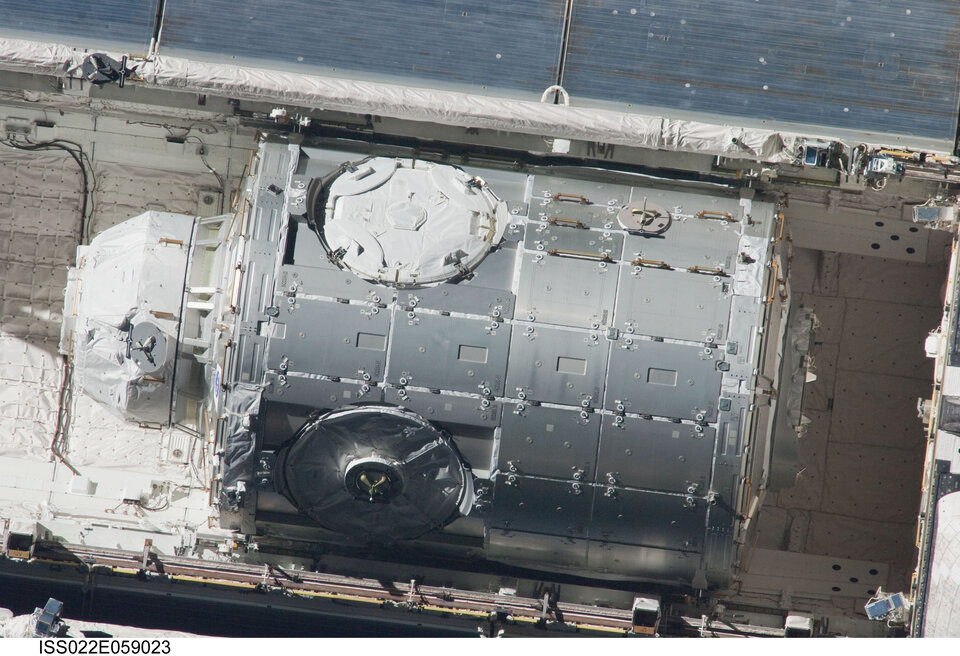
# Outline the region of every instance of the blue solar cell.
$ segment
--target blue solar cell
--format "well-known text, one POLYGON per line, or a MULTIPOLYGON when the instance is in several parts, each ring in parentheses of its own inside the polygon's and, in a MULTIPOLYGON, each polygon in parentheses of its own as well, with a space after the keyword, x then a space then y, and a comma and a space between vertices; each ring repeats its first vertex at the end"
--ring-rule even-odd
POLYGON ((865 611, 869 619, 877 619, 885 615, 894 609, 894 606, 890 599, 885 599, 866 605, 865 611))
POLYGON ((413 83, 418 81, 460 87, 506 89, 536 96, 556 81, 561 49, 565 2, 558 0, 517 0, 508 3, 478 0, 382 0, 375 2, 345 2, 334 0, 288 0, 277 5, 256 0, 166 0, 161 42, 161 54, 188 54, 196 58, 243 63, 286 69, 308 67, 344 77, 376 77, 413 83))
MULTIPOLYGON (((578 104, 600 103, 628 111, 651 111, 669 115, 744 120, 901 136, 908 145, 953 147, 960 97, 960 4, 931 0, 852 1, 734 0, 573 0, 566 53, 562 53, 567 0, 380 0, 374 3, 331 0, 285 0, 276 4, 250 0, 165 0, 160 53, 274 68, 533 98, 556 81, 562 60, 562 83, 578 104)), ((158 0, 104 0, 94 3, 71 0, 0 0, 0 34, 103 48, 122 46, 143 52, 151 41, 158 0)))
POLYGON ((134 47, 139 54, 145 54, 152 38, 157 6, 156 0, 16 0, 0 0, 0 34, 40 40, 54 40, 73 45, 107 49, 111 47, 134 47))
POLYGON ((952 146, 960 101, 960 43, 956 38, 960 24, 960 4, 931 0, 852 2, 848 0, 767 0, 758 3, 751 0, 597 0, 575 3, 562 83, 572 96, 633 105, 718 115, 939 139, 952 146))

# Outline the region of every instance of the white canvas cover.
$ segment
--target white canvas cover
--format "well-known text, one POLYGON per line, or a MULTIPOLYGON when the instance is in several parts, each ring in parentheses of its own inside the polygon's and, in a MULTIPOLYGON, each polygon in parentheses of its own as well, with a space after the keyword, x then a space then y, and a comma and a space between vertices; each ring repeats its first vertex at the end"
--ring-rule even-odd
POLYGON ((150 211, 102 232, 87 246, 78 248, 77 265, 69 274, 60 349, 73 358, 75 389, 86 393, 131 420, 166 423, 169 417, 170 387, 173 383, 173 364, 188 251, 195 217, 150 211), (165 361, 159 369, 145 372, 132 356, 129 338, 132 328, 146 321, 154 325, 165 338, 165 361))
POLYGON ((334 180, 329 188, 323 234, 331 253, 348 269, 366 279, 399 285, 430 285, 464 274, 477 265, 502 236, 508 216, 504 203, 495 196, 482 181, 453 166, 408 159, 374 158, 360 163, 334 180))

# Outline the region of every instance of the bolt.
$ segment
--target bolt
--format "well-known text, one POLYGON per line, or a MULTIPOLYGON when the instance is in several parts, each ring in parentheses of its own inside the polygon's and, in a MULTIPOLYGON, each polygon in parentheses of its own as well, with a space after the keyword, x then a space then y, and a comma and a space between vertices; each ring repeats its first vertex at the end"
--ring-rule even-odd
POLYGON ((572 492, 577 495, 581 494, 583 490, 582 489, 582 485, 579 483, 573 483, 571 487, 572 487, 572 492))

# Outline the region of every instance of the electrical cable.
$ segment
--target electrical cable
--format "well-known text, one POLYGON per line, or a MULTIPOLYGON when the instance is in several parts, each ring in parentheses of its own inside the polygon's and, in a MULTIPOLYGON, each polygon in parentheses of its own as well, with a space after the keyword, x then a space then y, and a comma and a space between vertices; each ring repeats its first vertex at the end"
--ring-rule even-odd
POLYGON ((141 125, 151 127, 157 127, 165 129, 172 136, 180 136, 185 137, 192 131, 208 135, 216 134, 218 130, 215 126, 209 123, 201 122, 192 123, 186 126, 181 126, 163 123, 135 120, 126 120, 127 125, 141 125), (175 135, 177 131, 181 131, 181 135, 175 135))
POLYGON ((0 144, 18 150, 30 152, 38 152, 54 150, 60 150, 68 153, 77 165, 81 173, 81 201, 78 242, 82 245, 87 242, 89 226, 89 220, 93 212, 92 196, 96 186, 96 180, 91 161, 79 143, 63 139, 57 139, 40 142, 33 142, 29 140, 17 141, 9 138, 4 140, 0 140, 0 144))
POLYGON ((157 506, 152 507, 146 506, 143 502, 139 502, 137 505, 141 510, 149 512, 157 512, 165 510, 169 508, 170 504, 169 497, 163 499, 161 503, 157 506))
POLYGON ((58 402, 58 411, 55 432, 50 448, 52 453, 75 475, 79 475, 79 471, 69 463, 58 446, 67 433, 70 419, 69 408, 72 402, 72 387, 70 383, 72 376, 72 366, 66 356, 63 356, 63 373, 58 402))
POLYGON ((220 193, 220 197, 219 212, 222 213, 225 193, 225 182, 222 176, 209 164, 205 158, 205 154, 208 147, 202 139, 194 135, 184 136, 184 141, 194 140, 200 144, 200 148, 198 149, 197 153, 203 165, 214 175, 218 182, 220 193))
MULTIPOLYGON (((11 138, 0 139, 0 144, 13 149, 29 152, 40 152, 54 150, 60 150, 70 155, 81 171, 81 198, 80 219, 78 229, 78 244, 82 245, 87 241, 89 222, 93 210, 92 195, 97 184, 92 163, 80 144, 66 139, 57 139, 40 142, 33 142, 28 139, 17 141, 11 138)), ((63 373, 58 399, 58 409, 54 436, 51 442, 50 449, 57 459, 78 476, 80 472, 67 460, 61 448, 68 432, 70 420, 70 407, 72 403, 72 366, 68 357, 63 356, 63 373)))

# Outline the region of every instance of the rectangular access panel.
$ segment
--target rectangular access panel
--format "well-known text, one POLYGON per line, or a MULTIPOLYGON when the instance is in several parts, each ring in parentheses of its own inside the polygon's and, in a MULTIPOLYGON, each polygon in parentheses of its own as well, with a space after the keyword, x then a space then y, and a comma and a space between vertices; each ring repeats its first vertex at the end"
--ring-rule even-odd
POLYGON ((590 540, 631 544, 680 551, 698 551, 702 549, 707 507, 702 500, 689 500, 682 496, 630 490, 619 490, 611 496, 596 491, 590 530, 590 540))
POLYGON ((602 428, 598 456, 596 481, 601 484, 609 483, 612 476, 616 484, 629 487, 687 494, 692 485, 698 492, 707 489, 711 478, 716 431, 712 427, 626 417, 621 422, 605 421, 602 428))
POLYGON ((717 342, 726 339, 730 317, 730 278, 705 274, 666 270, 649 267, 640 268, 622 268, 620 283, 621 291, 614 319, 614 325, 623 332, 700 342, 711 338, 717 342))
POLYGON ((393 344, 390 354, 389 382, 398 385, 409 385, 477 394, 498 396, 503 393, 510 339, 510 326, 479 320, 398 310, 394 321, 393 344))
POLYGON ((577 494, 570 482, 515 476, 511 479, 503 474, 496 479, 494 497, 490 512, 489 526, 494 529, 512 530, 577 538, 587 537, 594 494, 588 488, 577 494))
POLYGON ((591 333, 574 332, 541 325, 516 325, 510 349, 511 361, 507 375, 506 393, 515 397, 579 407, 599 406, 602 401, 607 360, 608 343, 597 330, 591 333))
POLYGON ((511 466, 519 472, 532 475, 571 479, 579 472, 582 480, 592 480, 602 416, 590 412, 584 419, 576 410, 530 406, 521 411, 510 411, 503 416, 498 466, 501 472, 512 471, 511 466))
POLYGON ((367 374, 373 382, 382 382, 386 367, 390 316, 387 312, 372 313, 372 307, 323 301, 303 300, 294 305, 294 310, 281 315, 283 331, 274 330, 274 335, 282 334, 283 338, 269 337, 268 364, 271 369, 279 369, 285 361, 289 371, 346 378, 361 379, 367 374))
POLYGON ((611 355, 605 407, 609 410, 673 418, 712 422, 716 419, 722 374, 716 369, 716 350, 707 356, 707 348, 645 340, 636 340, 629 346, 617 343, 611 355))

